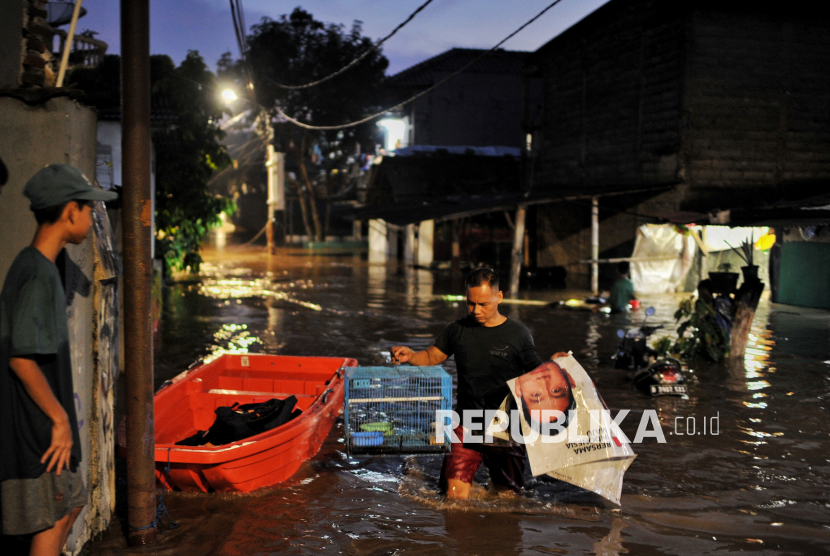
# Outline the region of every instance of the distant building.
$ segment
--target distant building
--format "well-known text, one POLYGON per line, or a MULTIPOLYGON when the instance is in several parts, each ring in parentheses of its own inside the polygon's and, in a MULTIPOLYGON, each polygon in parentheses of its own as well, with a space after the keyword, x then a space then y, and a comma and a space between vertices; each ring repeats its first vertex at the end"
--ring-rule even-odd
POLYGON ((378 123, 385 129, 385 149, 397 156, 385 158, 372 174, 367 195, 367 209, 363 214, 378 219, 370 236, 370 252, 387 250, 388 255, 424 265, 451 258, 452 244, 463 259, 495 265, 509 260, 511 235, 503 210, 515 205, 515 199, 522 196, 522 153, 529 145, 527 133, 537 119, 541 102, 541 80, 526 75, 525 68, 529 52, 497 50, 493 51, 454 48, 390 77, 387 81, 391 102, 400 102, 436 87, 402 108, 396 117, 387 118, 378 123), (378 237, 386 247, 374 249, 371 237, 378 237))
MULTIPOLYGON (((817 4, 798 1, 781 4, 697 1, 613 0, 536 51, 528 65, 543 82, 543 113, 535 157, 534 190, 599 196, 601 256, 629 256, 638 225, 648 216, 708 224, 708 213, 718 211, 720 222, 733 225, 799 225, 799 215, 830 221, 828 210, 792 212, 792 207, 827 204, 827 199, 806 200, 827 191, 830 178, 830 28, 827 17, 817 4), (777 204, 786 201, 791 220, 774 222, 777 204)), ((588 267, 578 261, 590 258, 590 204, 578 201, 565 210, 561 202, 537 207, 537 258, 540 266, 561 265, 566 267, 576 286, 587 283, 588 267)))
POLYGON ((523 100, 526 85, 530 113, 524 118, 535 118, 541 103, 540 80, 530 78, 525 85, 524 68, 529 52, 496 50, 475 61, 485 50, 453 48, 390 77, 386 83, 395 101, 402 101, 431 87, 468 64, 472 64, 450 80, 404 107, 400 113, 404 123, 401 146, 423 145, 436 146, 468 146, 472 147, 493 146, 523 147, 525 140, 523 126, 523 100))

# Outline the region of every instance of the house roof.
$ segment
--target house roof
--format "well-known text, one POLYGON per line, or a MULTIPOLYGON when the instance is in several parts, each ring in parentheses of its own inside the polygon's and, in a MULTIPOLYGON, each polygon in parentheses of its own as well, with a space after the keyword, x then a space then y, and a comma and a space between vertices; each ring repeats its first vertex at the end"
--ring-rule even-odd
POLYGON ((521 182, 521 159, 512 155, 487 156, 471 150, 456 154, 443 149, 437 149, 433 152, 422 152, 407 156, 385 157, 376 169, 368 191, 367 206, 353 209, 348 218, 365 219, 380 218, 398 226, 429 220, 444 220, 509 209, 521 204, 528 205, 558 201, 585 199, 595 196, 626 195, 637 193, 658 193, 670 188, 671 184, 639 189, 621 189, 617 186, 561 188, 531 191, 526 191, 521 182))
MULTIPOLYGON (((479 49, 454 48, 428 59, 390 77, 387 82, 390 86, 419 88, 432 86, 442 75, 436 78, 435 74, 451 73, 460 69, 487 51, 479 49)), ((521 74, 524 67, 524 61, 531 52, 519 51, 510 51, 499 49, 487 54, 466 69, 464 73, 515 74, 521 74)))

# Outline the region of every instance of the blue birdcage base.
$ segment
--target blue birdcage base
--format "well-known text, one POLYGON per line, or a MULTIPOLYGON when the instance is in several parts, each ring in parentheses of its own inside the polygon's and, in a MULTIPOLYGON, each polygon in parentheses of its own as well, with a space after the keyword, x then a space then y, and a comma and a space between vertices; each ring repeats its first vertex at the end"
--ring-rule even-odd
POLYGON ((435 420, 437 410, 451 410, 452 379, 440 366, 419 367, 411 366, 392 367, 357 367, 346 369, 345 409, 344 414, 347 450, 351 453, 420 453, 445 451, 449 448, 448 439, 436 434, 435 420))

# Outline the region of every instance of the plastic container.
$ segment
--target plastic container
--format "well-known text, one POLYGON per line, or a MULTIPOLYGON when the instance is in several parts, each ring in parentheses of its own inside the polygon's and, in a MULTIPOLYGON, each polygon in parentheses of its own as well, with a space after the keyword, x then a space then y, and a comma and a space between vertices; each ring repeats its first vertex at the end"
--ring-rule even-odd
POLYGON ((713 289, 712 293, 725 294, 730 294, 736 290, 737 282, 739 277, 739 273, 725 272, 708 272, 709 278, 712 283, 713 289))
POLYGON ((380 431, 370 431, 366 432, 351 432, 351 442, 352 446, 361 447, 369 447, 382 446, 384 438, 384 433, 380 431))

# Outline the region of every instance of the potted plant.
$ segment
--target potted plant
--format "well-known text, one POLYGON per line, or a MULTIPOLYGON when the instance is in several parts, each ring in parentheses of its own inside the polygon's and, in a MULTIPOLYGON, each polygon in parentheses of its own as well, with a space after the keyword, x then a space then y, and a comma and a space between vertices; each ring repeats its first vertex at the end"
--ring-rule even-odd
POLYGON ((740 247, 734 247, 727 242, 727 245, 733 249, 746 264, 746 266, 741 267, 744 277, 744 281, 757 280, 758 278, 758 266, 753 264, 754 260, 754 231, 749 241, 745 240, 740 244, 740 247))
POLYGON ((735 291, 737 285, 737 281, 739 277, 738 273, 731 272, 731 263, 721 263, 718 268, 719 272, 709 272, 709 278, 712 283, 712 293, 725 294, 730 294, 735 291))

